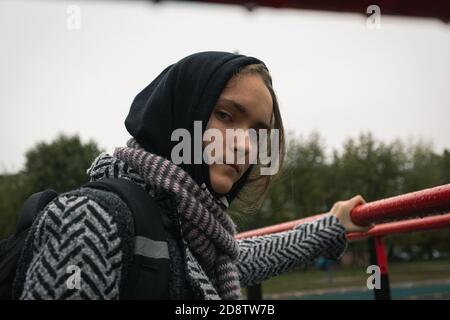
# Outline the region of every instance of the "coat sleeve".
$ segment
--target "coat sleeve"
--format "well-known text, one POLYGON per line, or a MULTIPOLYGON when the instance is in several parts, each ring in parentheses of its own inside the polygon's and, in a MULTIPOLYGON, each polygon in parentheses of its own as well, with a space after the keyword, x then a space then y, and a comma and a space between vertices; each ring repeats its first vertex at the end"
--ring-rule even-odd
POLYGON ((330 214, 326 215, 311 222, 305 223, 298 225, 291 230, 275 234, 255 237, 247 239, 238 240, 240 251, 237 263, 241 285, 245 286, 257 284, 269 278, 280 274, 290 270, 298 266, 305 266, 311 263, 322 254, 325 258, 336 260, 341 258, 347 247, 347 241, 345 229, 337 218, 330 214))
POLYGON ((117 232, 117 227, 112 218, 97 202, 85 196, 76 196, 68 197, 62 195, 48 205, 38 216, 28 236, 24 254, 30 256, 24 268, 22 286, 19 295, 20 299, 118 299, 122 260, 121 242, 117 232))

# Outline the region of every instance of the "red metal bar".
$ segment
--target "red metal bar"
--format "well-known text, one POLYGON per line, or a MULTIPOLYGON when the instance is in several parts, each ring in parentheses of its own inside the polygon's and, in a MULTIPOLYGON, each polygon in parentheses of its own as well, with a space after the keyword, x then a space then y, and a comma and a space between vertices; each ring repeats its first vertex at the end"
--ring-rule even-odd
MULTIPOLYGON (((354 223, 362 225, 370 223, 382 222, 391 219, 404 219, 421 215, 441 213, 450 211, 450 184, 440 186, 376 201, 355 207, 351 213, 351 218, 354 223)), ((244 232, 237 235, 235 239, 239 239, 286 231, 291 229, 298 224, 305 223, 321 217, 324 213, 275 225, 244 232)), ((424 224, 429 220, 417 219, 419 225, 414 224, 415 228, 420 228, 420 224, 424 224)), ((371 231, 378 230, 375 226, 371 231)))
POLYGON ((375 300, 390 300, 391 298, 389 278, 388 269, 388 260, 386 255, 384 241, 383 236, 376 236, 369 239, 371 259, 371 265, 377 265, 380 269, 380 276, 379 283, 380 287, 374 289, 374 296, 375 300))
MULTIPOLYGON (((412 219, 387 223, 377 225, 365 233, 348 233, 346 238, 350 241, 355 241, 364 239, 373 236, 382 236, 420 231, 433 230, 437 229, 450 228, 450 213, 445 214, 412 219)), ((309 222, 321 216, 320 214, 306 219, 301 219, 265 228, 262 228, 240 233, 236 237, 236 239, 242 239, 257 236, 286 231, 291 229, 298 224, 309 222)))
POLYGON ((412 219, 403 221, 393 222, 378 225, 373 228, 365 233, 348 233, 346 238, 350 241, 354 241, 359 240, 373 236, 382 236, 420 231, 433 230, 437 229, 450 228, 450 213, 447 214, 432 216, 421 218, 412 219))
POLYGON ((362 225, 396 219, 404 219, 410 217, 426 214, 442 213, 450 210, 450 184, 440 186, 389 198, 372 202, 355 207, 351 213, 351 219, 356 224, 362 225))
MULTIPOLYGON (((385 236, 395 234, 405 233, 417 231, 422 231, 440 229, 450 228, 450 213, 439 215, 393 222, 385 223, 377 225, 367 232, 352 232, 347 234, 347 239, 350 241, 355 241, 376 236, 385 236)), ((236 239, 241 239, 273 233, 281 232, 289 230, 295 226, 315 219, 322 215, 318 215, 307 219, 301 219, 266 228, 262 228, 240 233, 236 237, 236 239), (282 225, 284 226, 281 228, 274 228, 282 225), (276 232, 269 232, 272 230, 276 230, 276 232)))
POLYGON ((377 236, 375 237, 374 238, 374 242, 377 264, 380 268, 381 275, 382 274, 387 274, 388 272, 387 261, 387 257, 385 253, 385 248, 383 238, 382 236, 377 236))

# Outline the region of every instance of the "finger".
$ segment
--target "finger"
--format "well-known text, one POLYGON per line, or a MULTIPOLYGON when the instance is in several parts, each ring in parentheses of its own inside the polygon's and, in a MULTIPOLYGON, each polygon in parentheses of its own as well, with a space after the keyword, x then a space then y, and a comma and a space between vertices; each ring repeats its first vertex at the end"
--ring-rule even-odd
POLYGON ((355 232, 367 232, 374 227, 372 226, 374 225, 364 226, 355 225, 355 232))
POLYGON ((371 230, 371 229, 375 227, 375 224, 372 223, 366 226, 364 226, 362 227, 366 230, 364 231, 367 232, 371 230))
POLYGON ((367 231, 368 231, 375 227, 375 225, 373 224, 371 224, 366 227, 367 231))
POLYGON ((354 197, 349 200, 349 203, 352 209, 355 205, 362 204, 366 203, 366 202, 362 196, 360 195, 358 195, 354 197))

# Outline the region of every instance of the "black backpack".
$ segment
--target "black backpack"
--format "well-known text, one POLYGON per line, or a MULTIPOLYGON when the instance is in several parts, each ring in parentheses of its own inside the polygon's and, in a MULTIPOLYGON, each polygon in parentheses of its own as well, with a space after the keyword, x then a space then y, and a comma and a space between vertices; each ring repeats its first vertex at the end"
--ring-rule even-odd
MULTIPOLYGON (((125 202, 132 213, 134 220, 135 238, 135 250, 130 268, 120 293, 120 299, 168 299, 169 262, 166 235, 161 216, 161 210, 154 199, 140 186, 128 180, 113 178, 105 178, 94 182, 90 182, 82 186, 113 192, 119 196, 125 202), (152 254, 147 254, 152 247, 158 249, 152 254)), ((0 241, 0 300, 5 300, 16 298, 12 296, 12 289, 17 267, 27 235, 36 216, 51 201, 59 195, 56 191, 48 189, 32 195, 25 201, 20 214, 15 233, 10 237, 0 241)))

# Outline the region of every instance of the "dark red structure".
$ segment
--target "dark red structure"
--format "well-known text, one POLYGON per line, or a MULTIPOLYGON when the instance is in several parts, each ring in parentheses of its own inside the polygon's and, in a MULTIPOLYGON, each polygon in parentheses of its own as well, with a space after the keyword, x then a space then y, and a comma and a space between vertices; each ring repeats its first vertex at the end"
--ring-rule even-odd
POLYGON ((367 8, 371 5, 376 5, 380 7, 382 15, 392 15, 417 17, 436 18, 448 23, 450 20, 450 1, 444 0, 434 0, 430 1, 420 0, 381 0, 377 1, 369 0, 341 0, 337 1, 329 0, 250 0, 246 1, 238 0, 192 0, 190 1, 240 5, 244 6, 250 10, 256 7, 288 8, 337 12, 357 13, 363 15, 367 15, 367 8))

